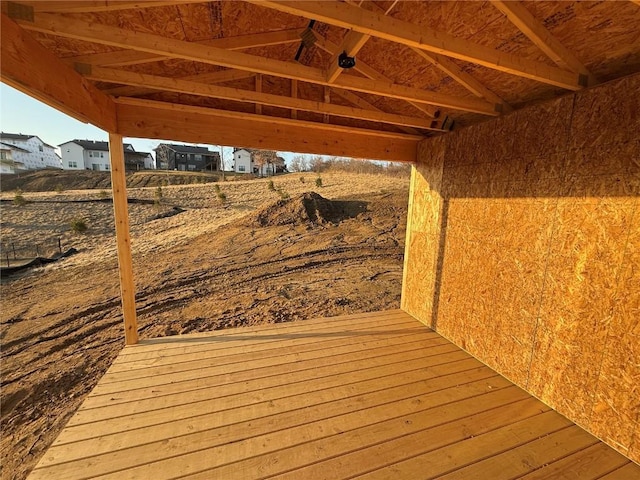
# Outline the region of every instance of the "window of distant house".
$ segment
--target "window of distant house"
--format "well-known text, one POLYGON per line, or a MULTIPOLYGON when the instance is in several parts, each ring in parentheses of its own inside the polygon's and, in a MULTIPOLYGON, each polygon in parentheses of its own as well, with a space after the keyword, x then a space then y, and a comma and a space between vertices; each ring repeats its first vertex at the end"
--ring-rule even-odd
POLYGON ((102 151, 100 154, 100 158, 104 158, 104 155, 102 151))
POLYGON ((105 170, 109 170, 109 165, 107 164, 105 164, 104 167, 105 170))
POLYGON ((190 171, 194 171, 196 169, 196 165, 192 164, 189 164, 188 166, 188 170, 190 171))
POLYGON ((77 162, 73 161, 69 161, 68 164, 70 168, 77 168, 77 162))
POLYGON ((6 152, 0 152, 0 159, 4 160, 8 158, 7 157, 6 152))
POLYGON ((194 157, 195 161, 201 161, 202 159, 202 155, 198 154, 197 153, 194 157))
POLYGON ((238 167, 238 171, 241 172, 245 172, 245 166, 243 165, 239 166, 238 167))
POLYGON ((89 157, 93 157, 93 152, 89 151, 89 157))
POLYGON ((43 152, 43 146, 41 145, 39 145, 39 151, 42 152, 43 152))

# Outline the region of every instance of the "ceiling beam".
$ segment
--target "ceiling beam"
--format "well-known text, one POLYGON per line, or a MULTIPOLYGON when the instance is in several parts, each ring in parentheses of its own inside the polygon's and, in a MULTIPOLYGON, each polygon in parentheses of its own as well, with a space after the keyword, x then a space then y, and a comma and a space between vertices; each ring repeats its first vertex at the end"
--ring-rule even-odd
MULTIPOLYGON (((331 86, 331 91, 335 94, 348 101, 354 105, 362 109, 382 112, 384 111, 376 107, 354 93, 350 91, 337 88, 331 86)), ((399 128, 407 133, 412 134, 418 134, 420 133, 410 127, 399 126, 399 128)), ((433 121, 432 124, 433 127, 433 121)))
MULTIPOLYGON (((230 50, 239 50, 257 47, 293 43, 299 43, 302 29, 290 29, 286 30, 221 38, 196 42, 195 43, 230 50)), ((82 55, 64 58, 63 60, 69 63, 83 63, 101 66, 124 66, 161 61, 168 57, 141 51, 129 50, 118 50, 120 51, 92 54, 82 55)))
POLYGON ((45 48, 31 36, 5 15, 2 13, 0 31, 0 79, 6 84, 52 107, 85 123, 90 123, 110 132, 117 132, 115 106, 111 99, 45 48))
POLYGON ((502 105, 503 107, 503 114, 514 109, 500 97, 471 75, 465 72, 451 59, 445 56, 418 49, 412 48, 415 53, 432 64, 452 78, 461 85, 476 96, 502 105))
MULTIPOLYGON (((255 77, 255 92, 260 94, 261 92, 262 94, 262 74, 257 74, 255 77)), ((260 103, 256 103, 255 106, 255 113, 261 116, 262 112, 262 104, 260 103)))
MULTIPOLYGON (((357 54, 371 37, 372 36, 356 31, 350 30, 345 35, 340 45, 336 50, 327 68, 327 79, 330 83, 334 82, 343 71, 343 69, 338 66, 338 57, 342 52, 346 52, 350 56, 356 56, 357 54)), ((394 0, 390 6, 386 10, 381 9, 386 16, 391 11, 398 1, 394 0)))
MULTIPOLYGON (((192 81, 201 83, 214 84, 255 77, 257 74, 247 71, 231 69, 227 69, 221 71, 192 75, 178 78, 181 80, 192 81)), ((157 89, 141 87, 123 86, 113 88, 103 89, 102 92, 108 95, 117 96, 139 96, 157 92, 157 89)))
POLYGON ((124 48, 128 48, 176 58, 217 65, 325 85, 332 85, 351 90, 405 100, 442 106, 446 108, 496 116, 500 114, 501 106, 477 99, 457 97, 381 81, 377 81, 345 75, 333 84, 328 83, 322 70, 290 62, 286 62, 248 54, 192 43, 151 34, 98 24, 52 14, 35 14, 34 21, 26 20, 19 20, 20 25, 27 29, 55 35, 124 48))
MULTIPOLYGON (((442 71, 476 96, 503 105, 503 112, 507 112, 512 110, 511 106, 507 104, 504 100, 477 80, 471 75, 463 71, 453 60, 448 57, 423 50, 414 47, 410 47, 417 55, 426 60, 442 71)), ((366 4, 369 10, 384 12, 384 15, 388 15, 390 8, 384 9, 371 1, 366 4)), ((354 4, 354 0, 346 0, 347 3, 354 4)))
POLYGON ((253 114, 186 106, 145 100, 121 98, 116 100, 118 128, 124 136, 160 139, 168 139, 187 142, 232 145, 244 145, 248 147, 340 156, 414 163, 420 137, 397 133, 376 131, 276 117, 266 117, 253 114))
POLYGON ((417 127, 428 130, 443 131, 431 128, 431 121, 426 119, 366 110, 314 101, 234 88, 211 85, 177 79, 86 65, 78 68, 84 73, 86 78, 93 80, 156 88, 157 90, 175 92, 214 98, 306 111, 343 117, 390 124, 417 127))
POLYGON ((211 0, 139 0, 135 1, 127 0, 76 0, 68 1, 46 0, 18 0, 19 3, 31 6, 35 12, 62 13, 84 13, 101 12, 145 8, 172 6, 183 4, 196 3, 204 3, 211 0))
POLYGON ((511 1, 495 0, 491 3, 501 12, 523 33, 539 48, 560 67, 585 75, 594 78, 587 68, 555 37, 545 28, 543 24, 530 13, 523 4, 517 1, 511 1))
MULTIPOLYGON (((357 61, 354 69, 365 76, 370 79, 392 83, 393 83, 393 80, 380 73, 362 61, 357 61)), ((316 45, 323 50, 333 56, 340 51, 337 45, 325 38, 318 35, 316 35, 316 45)), ((436 115, 437 108, 409 101, 410 104, 433 119, 436 115)))
MULTIPOLYGON (((290 94, 291 98, 295 98, 294 99, 298 97, 298 81, 296 80, 291 80, 291 90, 290 94)), ((297 110, 293 109, 291 109, 291 118, 293 119, 297 119, 297 110)))
POLYGON ((481 65, 499 71, 575 91, 582 89, 588 83, 586 76, 567 71, 525 58, 496 50, 422 26, 413 24, 372 12, 341 2, 307 1, 247 0, 258 5, 275 9, 287 13, 313 19, 337 26, 350 29, 401 44, 481 65))

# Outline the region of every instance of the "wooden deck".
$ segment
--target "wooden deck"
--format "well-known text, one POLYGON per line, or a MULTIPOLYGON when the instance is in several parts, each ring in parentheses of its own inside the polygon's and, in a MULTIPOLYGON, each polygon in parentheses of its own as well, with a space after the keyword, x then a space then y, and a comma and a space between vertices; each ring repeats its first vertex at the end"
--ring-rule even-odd
POLYGON ((141 479, 253 479, 274 477, 292 479, 428 479, 604 479, 608 480, 640 478, 639 467, 400 310, 150 340, 125 348, 33 471, 30 479, 94 478, 141 479))

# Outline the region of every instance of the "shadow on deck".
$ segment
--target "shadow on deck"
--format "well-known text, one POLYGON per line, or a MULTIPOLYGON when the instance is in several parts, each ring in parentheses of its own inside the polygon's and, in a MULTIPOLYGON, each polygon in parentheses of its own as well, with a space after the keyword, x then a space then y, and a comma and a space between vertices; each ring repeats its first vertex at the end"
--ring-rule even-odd
POLYGON ((29 479, 144 478, 256 479, 272 477, 298 479, 394 478, 483 479, 540 478, 621 479, 640 478, 639 467, 408 315, 398 310, 148 340, 124 349, 32 473, 29 479))

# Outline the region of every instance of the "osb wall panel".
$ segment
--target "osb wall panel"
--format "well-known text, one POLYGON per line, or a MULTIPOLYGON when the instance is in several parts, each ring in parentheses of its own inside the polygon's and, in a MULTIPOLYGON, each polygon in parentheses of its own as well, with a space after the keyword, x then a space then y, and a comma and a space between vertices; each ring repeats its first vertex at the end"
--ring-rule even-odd
POLYGON ((411 192, 403 303, 404 309, 635 461, 640 460, 640 132, 640 75, 635 75, 532 107, 422 143, 411 192), (442 177, 430 183, 434 163, 443 158, 442 177))

